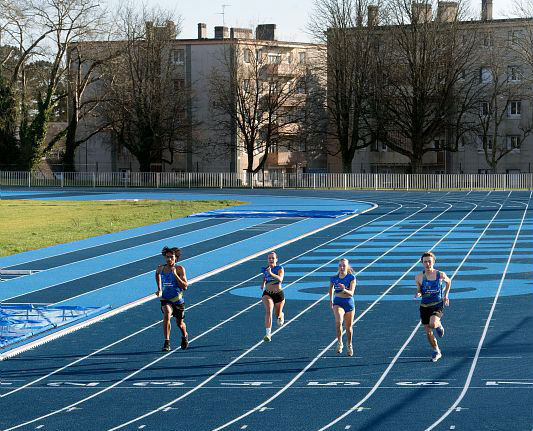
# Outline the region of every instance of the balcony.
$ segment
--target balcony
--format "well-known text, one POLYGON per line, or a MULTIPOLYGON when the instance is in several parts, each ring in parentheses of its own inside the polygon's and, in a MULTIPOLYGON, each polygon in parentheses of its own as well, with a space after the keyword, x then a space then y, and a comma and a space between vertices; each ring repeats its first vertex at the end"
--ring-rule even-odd
POLYGON ((295 166, 297 165, 302 166, 306 164, 305 153, 300 151, 282 151, 278 152, 272 152, 267 155, 266 165, 269 167, 282 167, 295 166))
POLYGON ((279 63, 277 64, 266 64, 261 67, 261 73, 266 76, 292 77, 297 75, 301 73, 301 69, 298 65, 283 63, 279 63))

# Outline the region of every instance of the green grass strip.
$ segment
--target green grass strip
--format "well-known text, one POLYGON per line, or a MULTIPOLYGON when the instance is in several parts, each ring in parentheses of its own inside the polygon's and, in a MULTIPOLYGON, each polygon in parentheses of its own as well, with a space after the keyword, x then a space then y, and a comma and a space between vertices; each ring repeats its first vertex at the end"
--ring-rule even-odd
POLYGON ((89 202, 67 201, 5 200, 0 202, 0 256, 6 256, 27 251, 80 240, 185 217, 195 213, 226 208, 242 204, 242 202, 226 200, 200 201, 150 201, 146 200, 132 201, 93 201, 89 202))

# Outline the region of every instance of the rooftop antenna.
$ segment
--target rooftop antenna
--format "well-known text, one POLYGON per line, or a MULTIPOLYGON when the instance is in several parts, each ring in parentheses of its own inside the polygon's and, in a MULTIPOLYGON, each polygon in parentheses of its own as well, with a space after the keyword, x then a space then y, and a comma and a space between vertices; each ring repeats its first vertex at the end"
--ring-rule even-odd
POLYGON ((221 7, 222 7, 222 11, 221 13, 217 13, 217 14, 222 15, 223 21, 223 26, 225 26, 225 9, 226 7, 230 7, 232 5, 226 4, 222 4, 221 7))

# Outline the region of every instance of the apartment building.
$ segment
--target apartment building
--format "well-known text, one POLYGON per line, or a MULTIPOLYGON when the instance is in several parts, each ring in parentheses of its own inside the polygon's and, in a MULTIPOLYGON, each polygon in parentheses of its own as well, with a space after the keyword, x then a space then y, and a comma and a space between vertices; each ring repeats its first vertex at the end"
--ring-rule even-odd
MULTIPOLYGON (((176 39, 174 23, 168 22, 165 26, 159 27, 147 22, 147 35, 156 32, 169 38, 164 56, 170 64, 172 78, 176 88, 187 89, 183 110, 193 126, 181 138, 181 149, 171 157, 168 150, 162 149, 159 161, 156 156, 150 163, 150 171, 242 172, 250 167, 249 161, 250 153, 254 159, 251 167, 256 168, 265 155, 264 171, 294 172, 303 170, 322 169, 326 163, 325 158, 309 154, 297 145, 284 145, 282 134, 293 135, 297 121, 290 121, 282 127, 273 122, 278 128, 271 145, 258 144, 251 153, 246 150, 243 133, 229 115, 224 118, 223 108, 217 102, 216 91, 229 91, 229 95, 236 104, 240 92, 253 85, 268 93, 273 87, 281 85, 294 93, 283 101, 278 111, 289 112, 291 105, 301 105, 306 97, 306 89, 299 77, 317 72, 314 66, 323 47, 314 44, 282 41, 277 41, 275 24, 260 24, 255 30, 243 28, 214 27, 214 35, 209 38, 206 24, 198 23, 198 39, 176 39), (245 71, 256 66, 255 83, 250 78, 234 79, 237 70, 245 71), (223 81, 228 85, 215 91, 216 84, 223 81)), ((123 146, 117 145, 113 132, 104 130, 77 148, 76 163, 78 170, 121 171, 137 171, 141 168, 138 160, 123 146)), ((93 42, 89 48, 99 57, 113 46, 124 42, 93 42)), ((80 135, 86 134, 98 124, 99 120, 93 116, 90 120, 85 120, 80 128, 80 135)), ((92 92, 99 92, 99 87, 95 86, 92 92)), ((260 134, 257 141, 265 138, 260 134)))
MULTIPOLYGON (((464 40, 473 41, 472 59, 459 84, 470 76, 475 77, 476 88, 471 88, 473 104, 461 119, 463 130, 459 133, 451 127, 436 133, 431 142, 433 150, 423 154, 421 173, 520 173, 533 172, 533 73, 531 61, 533 18, 492 19, 492 0, 482 0, 480 19, 456 22, 464 40)), ((352 172, 395 173, 405 173, 411 170, 410 159, 378 139, 370 145, 357 151, 352 163, 352 172)), ((446 1, 432 5, 438 9, 433 11, 431 2, 413 4, 413 15, 420 21, 456 21, 458 7, 457 3, 446 1)), ((391 27, 378 25, 376 6, 370 6, 368 14, 371 31, 378 35, 390 31, 391 27)), ((329 156, 328 169, 334 172, 342 172, 342 163, 338 156, 329 156)))

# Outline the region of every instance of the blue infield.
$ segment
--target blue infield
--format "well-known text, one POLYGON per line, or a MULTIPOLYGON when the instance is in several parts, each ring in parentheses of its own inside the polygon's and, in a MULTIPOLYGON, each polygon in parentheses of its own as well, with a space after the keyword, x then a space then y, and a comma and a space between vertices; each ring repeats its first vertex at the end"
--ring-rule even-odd
POLYGON ((533 430, 533 222, 530 192, 429 193, 263 190, 154 191, 148 190, 14 190, 2 191, 2 199, 86 200, 135 199, 233 199, 247 203, 241 209, 262 217, 192 217, 0 259, 0 270, 28 275, 7 278, 0 283, 0 305, 91 307, 111 306, 111 310, 54 329, 0 349, 0 430, 223 430, 533 430), (185 295, 190 347, 183 352, 179 347, 179 332, 172 322, 172 351, 160 352, 163 340, 159 302, 155 296, 154 269, 163 260, 159 253, 164 245, 180 247, 191 284, 185 295), (419 255, 429 249, 437 255, 436 267, 453 279, 449 306, 444 313, 445 337, 438 340, 444 356, 436 364, 429 361, 431 353, 419 318, 413 277, 421 270, 419 255), (327 297, 329 277, 335 273, 339 258, 348 257, 357 275, 353 357, 335 353, 334 320, 327 297), (262 342, 264 313, 260 298, 261 268, 266 262, 266 253, 275 248, 285 269, 285 326, 274 326, 271 344, 262 342), (315 217, 313 211, 332 211, 344 214, 336 218, 315 217), (277 210, 288 211, 288 216, 264 213, 277 210))

